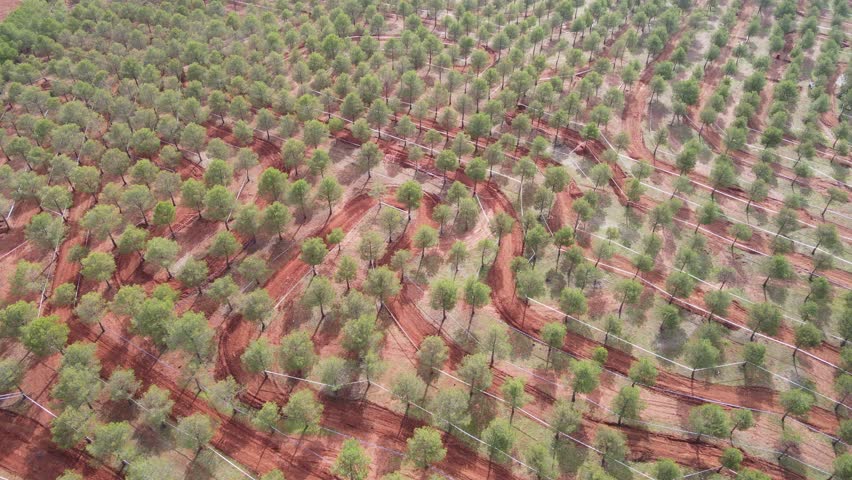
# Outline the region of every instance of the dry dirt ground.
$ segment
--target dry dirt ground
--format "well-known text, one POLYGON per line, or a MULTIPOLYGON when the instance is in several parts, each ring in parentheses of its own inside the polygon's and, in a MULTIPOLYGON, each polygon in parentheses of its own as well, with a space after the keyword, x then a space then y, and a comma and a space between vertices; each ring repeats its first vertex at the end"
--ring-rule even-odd
POLYGON ((0 0, 0 20, 4 19, 8 15, 15 9, 20 2, 19 0, 0 0))

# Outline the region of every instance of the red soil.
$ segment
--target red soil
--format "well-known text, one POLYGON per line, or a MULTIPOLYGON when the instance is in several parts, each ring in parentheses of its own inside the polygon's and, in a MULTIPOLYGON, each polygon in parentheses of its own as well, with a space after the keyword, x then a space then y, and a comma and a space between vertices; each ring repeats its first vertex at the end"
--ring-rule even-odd
POLYGON ((821 114, 820 119, 825 126, 832 129, 838 125, 837 99, 835 94, 837 78, 842 74, 846 67, 844 63, 839 63, 835 71, 828 80, 826 92, 829 96, 831 103, 831 107, 828 111, 821 114))
MULTIPOLYGON (((377 200, 362 192, 351 200, 334 214, 326 223, 306 237, 324 237, 335 228, 342 228, 346 233, 362 218, 365 213, 377 203, 377 200)), ((287 251, 282 267, 272 264, 268 266, 276 272, 267 282, 265 287, 272 298, 278 298, 288 291, 293 282, 300 279, 310 271, 310 266, 300 260, 296 261, 300 251, 294 246, 287 251)))
POLYGON ((698 119, 698 113, 703 109, 706 102, 717 87, 722 77, 722 67, 727 61, 733 49, 735 44, 743 41, 743 34, 747 25, 752 19, 756 9, 756 5, 752 3, 748 3, 742 7, 742 9, 737 15, 737 21, 730 33, 728 42, 722 49, 717 59, 713 62, 707 65, 704 71, 704 76, 700 85, 699 104, 691 108, 690 111, 694 118, 698 119))
POLYGON ((38 421, 7 410, 0 410, 0 436, 3 440, 3 447, 0 451, 0 468, 23 478, 40 479, 56 478, 69 468, 82 472, 86 479, 114 479, 122 477, 115 472, 104 467, 94 468, 89 462, 90 458, 86 452, 78 448, 67 450, 59 448, 52 442, 49 426, 38 421))

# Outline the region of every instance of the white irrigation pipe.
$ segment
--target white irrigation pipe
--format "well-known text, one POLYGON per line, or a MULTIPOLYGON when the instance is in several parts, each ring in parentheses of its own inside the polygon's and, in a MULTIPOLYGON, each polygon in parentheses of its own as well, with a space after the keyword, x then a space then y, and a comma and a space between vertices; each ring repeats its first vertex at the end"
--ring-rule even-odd
POLYGON ((762 366, 754 365, 756 367, 761 370, 766 372, 778 378, 786 381, 793 385, 797 388, 807 391, 828 401, 833 403, 836 405, 840 405, 850 409, 849 407, 839 401, 822 394, 807 387, 795 381, 778 374, 770 371, 762 366))
MULTIPOLYGON (((687 435, 703 436, 723 441, 727 441, 730 439, 693 431, 666 424, 645 421, 638 419, 630 419, 631 422, 671 431, 687 435)), ((618 413, 611 409, 586 397, 586 395, 580 395, 586 402, 602 410, 607 413, 616 417, 621 417, 618 413)), ((767 448, 760 447, 749 444, 741 448, 752 449, 776 455, 785 455, 783 452, 767 448)), ((824 474, 830 474, 816 466, 809 464, 790 455, 786 455, 790 458, 806 466, 824 474)))
MULTIPOLYGON (((851 185, 837 179, 820 169, 812 167, 812 170, 824 177, 833 181, 834 183, 848 187, 852 187, 851 185)), ((745 143, 745 146, 754 151, 760 152, 767 149, 764 147, 749 143, 745 143)), ((779 153, 775 153, 778 157, 795 162, 798 160, 779 153)), ((720 133, 724 133, 725 132, 714 124, 709 125, 720 133)), ((798 143, 782 137, 782 141, 798 145, 798 143)), ((760 131, 747 127, 750 131, 758 133, 763 133, 760 131)), ((816 157, 821 159, 826 160, 824 157, 818 156, 816 157)), ((690 122, 696 127, 694 123, 690 118, 690 122)), ((791 180, 789 177, 783 177, 791 180)), ((793 168, 788 166, 787 166, 787 168, 793 168)))
MULTIPOLYGON (((654 169, 674 177, 679 177, 684 176, 692 183, 705 189, 712 191, 712 187, 691 178, 687 175, 682 175, 655 164, 650 164, 654 169)), ((747 203, 747 201, 721 190, 717 190, 716 193, 733 200, 743 203, 747 203)), ((666 147, 660 146, 657 152, 672 158, 676 158, 677 154, 667 149, 666 147)), ((776 210, 751 202, 755 208, 766 211, 773 214, 778 214, 776 210)), ((636 159, 624 154, 619 154, 619 158, 623 158, 635 163, 641 162, 643 160, 636 159)), ((772 197, 768 197, 768 199, 779 202, 782 201, 772 197)), ((828 212, 842 215, 830 208, 828 212)), ((781 176, 789 181, 792 178, 781 176)))
MULTIPOLYGON (((403 452, 361 439, 355 436, 340 432, 327 426, 319 425, 319 429, 350 439, 354 439, 360 443, 371 446, 386 451, 399 457, 406 457, 403 452)), ((299 377, 293 377, 288 375, 270 371, 266 371, 267 374, 279 375, 302 381, 313 383, 321 383, 312 381, 299 377)), ((275 427, 271 428, 289 440, 296 440, 275 427)), ((453 478, 442 470, 434 466, 430 467, 448 478, 453 478)), ((307 450, 321 460, 326 458, 311 449, 307 450)), ((358 382, 352 382, 338 386, 339 387, 355 384, 366 383, 366 381, 360 381, 358 382)), ((229 401, 232 407, 241 413, 246 415, 249 413, 240 410, 229 401)), ((320 384, 324 386, 329 386, 326 384, 320 384)))
POLYGON ((294 290, 297 286, 301 284, 307 277, 312 275, 312 272, 308 271, 307 273, 300 278, 287 290, 273 307, 273 310, 277 310, 278 308, 285 300, 294 290))
MULTIPOLYGON (((537 469, 531 466, 510 454, 486 442, 479 437, 467 431, 450 421, 439 416, 435 413, 414 402, 407 402, 433 417, 433 418, 446 423, 451 427, 452 427, 479 443, 504 455, 518 464, 533 472, 537 475, 550 479, 551 477, 544 475, 537 469)), ((388 388, 376 383, 372 384, 397 398, 400 398, 388 388)))
POLYGON ((407 211, 405 210, 383 201, 378 201, 378 205, 386 206, 396 210, 402 213, 407 214, 407 211))
MULTIPOLYGON (((706 399, 693 395, 689 395, 684 393, 666 389, 661 388, 656 386, 652 387, 647 386, 645 387, 652 388, 658 391, 671 393, 680 396, 687 398, 692 398, 701 400, 706 402, 718 404, 728 406, 732 408, 743 408, 758 412, 779 415, 775 412, 767 411, 763 411, 756 409, 730 404, 724 402, 716 401, 710 399, 706 399)), ((138 346, 134 344, 124 337, 120 335, 117 335, 131 345, 145 353, 147 355, 155 359, 155 363, 159 363, 165 365, 173 370, 177 371, 176 367, 173 366, 155 356, 143 348, 138 346)), ((835 439, 835 437, 820 431, 802 422, 797 419, 793 418, 793 420, 809 429, 813 431, 824 435, 830 438, 835 439)), ((766 370, 770 373, 777 377, 787 381, 796 386, 805 390, 812 391, 795 382, 773 372, 766 370)), ((509 326, 509 327, 518 332, 529 338, 535 342, 546 346, 542 341, 516 328, 509 326)), ((414 343, 399 323, 391 312, 392 316, 397 323, 400 329, 406 336, 415 348, 419 349, 414 343)), ((622 375, 608 369, 604 370, 609 372, 615 376, 622 378, 627 378, 622 375)), ((561 349, 559 350, 563 352, 573 356, 571 353, 561 349)), ((624 342, 640 348, 642 348, 629 342, 626 341, 624 342)), ((845 405, 835 401, 834 403, 841 405, 847 408, 845 405)), ((266 371, 269 373, 276 374, 277 372, 266 371)), ((359 382, 350 382, 353 383, 363 383, 363 381, 359 382)), ((282 376, 286 376, 288 375, 282 374, 278 374, 282 376)), ((297 379, 301 379, 298 377, 291 377, 297 379)), ((321 384, 327 386, 332 386, 327 384, 321 384)), ((823 396, 817 392, 813 393, 823 396)), ((479 342, 474 336, 474 340, 479 342)), ((452 320, 455 321, 454 315, 452 320)), ((533 298, 529 300, 535 301, 533 298)), ((376 384, 371 382, 371 384, 378 385, 376 384)), ((319 384, 321 382, 314 382, 319 384)), ((109 333, 106 330, 105 333, 109 333)), ((418 309, 420 308, 418 304, 418 309)), ((614 337, 614 335, 610 335, 614 337)))
MULTIPOLYGON (((522 407, 518 407, 514 410, 519 411, 531 419, 551 430, 555 430, 551 424, 522 407)), ((477 389, 478 392, 501 403, 507 404, 508 402, 504 399, 497 396, 485 390, 477 389)), ((438 372, 456 381, 473 388, 471 384, 447 372, 436 368, 438 372)), ((648 479, 655 480, 654 478, 634 468, 629 465, 618 460, 614 460, 630 470, 643 476, 648 479)), ((586 398, 581 394, 582 399, 592 404, 605 409, 596 403, 586 398)))
POLYGON ((334 388, 335 389, 341 387, 321 382, 315 381, 300 377, 293 376, 286 374, 272 371, 268 370, 264 370, 265 375, 266 374, 283 377, 289 379, 303 381, 312 384, 324 387, 334 388))
MULTIPOLYGON (((246 477, 252 480, 256 480, 252 475, 248 473, 239 466, 224 456, 211 446, 208 444, 203 447, 208 449, 246 477)), ((189 437, 191 435, 182 430, 178 425, 167 420, 163 423, 174 429, 178 433, 189 437)), ((150 410, 131 397, 130 400, 136 407, 148 412, 150 410)), ((105 383, 103 379, 100 380, 105 383)))
POLYGON ((25 394, 23 394, 24 398, 25 398, 32 403, 52 417, 55 418, 58 416, 29 396, 25 394))
POLYGON ((16 205, 16 202, 13 201, 11 205, 8 213, 5 218, 5 220, 7 224, 10 229, 14 227, 13 226, 11 222, 13 213, 16 205))
MULTIPOLYGON (((852 185, 838 179, 818 168, 811 166, 811 170, 823 177, 832 181, 834 184, 848 188, 852 188, 852 185)), ((750 149, 756 151, 761 151, 766 149, 752 144, 746 143, 745 145, 750 149)), ((828 209, 827 211, 843 218, 849 219, 850 217, 832 209, 828 209)), ((796 161, 795 159, 777 153, 778 157, 789 160, 796 161)), ((789 177, 783 177, 792 181, 789 177)), ((791 166, 786 168, 792 168, 791 166)))
POLYGON ((206 448, 213 452, 215 454, 235 469, 241 473, 246 477, 251 480, 257 480, 253 476, 244 470, 239 466, 217 451, 216 449, 209 445, 206 445, 206 448))
MULTIPOLYGON (((214 396, 213 398, 226 403, 236 412, 250 417, 251 412, 247 410, 241 409, 238 405, 234 405, 233 399, 229 399, 219 396, 214 396)), ((280 430, 275 426, 271 426, 271 429, 278 433, 288 440, 299 441, 280 430)), ((306 448, 307 451, 321 460, 326 458, 312 449, 306 448)), ((200 388, 199 393, 203 391, 206 395, 210 396, 211 392, 199 383, 196 384, 200 388)), ((186 435, 187 434, 174 425, 167 421, 166 424, 174 428, 180 433, 186 435)), ((148 411, 139 403, 135 400, 131 399, 132 402, 142 409, 148 411)), ((247 388, 241 388, 236 394, 242 393, 247 388)))
POLYGON ((643 352, 682 368, 685 370, 690 372, 694 370, 693 368, 656 353, 638 345, 632 343, 612 333, 610 333, 596 326, 583 321, 573 316, 564 313, 552 307, 532 298, 527 298, 527 300, 572 320, 586 327, 603 334, 630 345, 633 347, 638 349, 643 352))
POLYGON ((245 3, 243 2, 238 2, 241 3, 245 3))
POLYGON ((20 243, 9 251, 0 256, 0 260, 4 259, 28 243, 28 240, 24 240, 24 241, 20 243))
POLYGON ((59 250, 61 247, 61 245, 55 249, 49 267, 52 271, 45 276, 44 285, 41 292, 40 297, 38 311, 38 315, 40 316, 42 312, 44 302, 46 299, 46 292, 52 276, 58 266, 56 264, 59 250))
POLYGON ((155 363, 164 365, 170 369, 175 372, 181 372, 178 368, 161 359, 158 355, 155 355, 144 348, 137 345, 133 343, 131 339, 119 334, 112 333, 110 329, 105 328, 103 333, 115 339, 121 340, 126 344, 140 351, 150 358, 154 359, 155 363))
MULTIPOLYGON (((725 323, 731 326, 737 327, 739 329, 747 330, 751 330, 746 326, 738 324, 734 322, 728 320, 721 316, 714 314, 714 317, 721 320, 725 323)), ((652 283, 643 278, 639 277, 642 282, 651 287, 663 293, 664 295, 671 296, 671 294, 663 289, 652 283)), ((771 340, 776 341, 781 344, 792 348, 793 346, 789 344, 773 338, 760 333, 754 332, 758 335, 764 338, 771 340)), ((705 313, 709 314, 710 312, 703 308, 693 304, 686 302, 685 300, 679 299, 680 302, 697 309, 705 313)), ((609 268, 627 274, 632 273, 622 269, 605 263, 600 264, 609 268)), ((839 367, 827 362, 823 360, 818 357, 811 355, 816 359, 845 373, 848 373, 839 367)), ((711 286, 716 287, 687 272, 687 275, 703 283, 711 286)), ((638 348, 641 348, 623 339, 619 339, 625 342, 638 348)), ((735 295, 735 297, 739 298, 750 303, 755 303, 743 298, 735 295)), ((596 261, 598 260, 590 257, 584 257, 588 260, 592 261, 596 261)), ((784 316, 793 320, 798 320, 786 315, 784 316)), ((803 350, 798 350, 806 354, 808 353, 803 350)), ((537 303, 541 303, 539 301, 533 300, 537 303)), ((691 369, 697 371, 702 369, 691 369)), ((547 307, 553 310, 556 310, 551 307, 547 307)), ((799 320, 799 322, 804 323, 803 321, 799 320)), ((718 367, 709 367, 712 368, 720 368, 718 367)), ((577 319, 581 323, 585 323, 577 319)), ((597 328, 596 326, 591 328, 597 328)), ((833 335, 836 338, 840 338, 833 335)), ((618 244, 615 242, 611 242, 614 243, 618 244)), ((598 329, 596 330, 603 331, 598 329)), ((666 359, 670 361, 672 360, 666 359)))
MULTIPOLYGON (((835 179, 829 175, 816 168, 812 169, 831 179, 835 184, 842 185, 849 187, 850 185, 835 179)), ((746 143, 745 145, 752 150, 759 151, 765 150, 765 149, 752 144, 746 143)), ((687 115, 686 119, 695 129, 700 127, 687 115)), ((709 126, 721 134, 725 132, 714 124, 709 126)), ((793 181, 795 179, 786 175, 780 174, 778 176, 787 180, 793 181)), ((794 159, 780 154, 776 154, 781 158, 788 160, 797 161, 794 159)), ((752 164, 744 162, 747 166, 752 164)), ((792 168, 790 167, 784 166, 787 168, 792 168)))
MULTIPOLYGON (((720 190, 716 190, 716 193, 733 200, 743 203, 749 203, 737 196, 732 195, 720 190)), ((681 175, 658 166, 654 164, 648 164, 654 169, 675 177, 680 177, 681 175)), ((714 191, 713 187, 686 176, 690 182, 707 190, 714 191)), ((767 207, 751 202, 755 207, 769 212, 776 215, 778 212, 767 207)), ((623 158, 635 163, 640 163, 641 161, 624 154, 618 153, 618 158, 623 158)), ((852 218, 844 215, 830 208, 828 211, 844 218, 852 218)), ((816 228, 816 226, 806 222, 799 220, 799 222, 811 228, 816 228)), ((664 149, 660 151, 674 157, 675 154, 664 149)), ((575 125, 583 127, 586 126, 579 122, 571 121, 575 125)), ((534 128, 544 133, 548 133, 539 126, 534 128)), ((604 136, 604 139, 611 148, 613 148, 609 142, 604 136)), ((553 116, 548 112, 544 112, 545 116, 553 116)), ((789 177, 782 177, 792 181, 789 177)), ((844 237, 844 239, 851 240, 850 238, 844 237)), ((812 249, 813 245, 807 247, 812 249)), ((518 103, 522 106, 526 105, 518 103)))
MULTIPOLYGON (((705 234, 715 237, 726 242, 730 242, 731 240, 710 230, 705 226, 696 224, 684 219, 673 217, 673 220, 688 226, 691 228, 696 227, 705 234)), ((688 204, 699 207, 700 205, 679 194, 673 194, 642 181, 641 184, 653 190, 666 194, 672 194, 674 198, 678 198, 688 204)), ((752 254, 755 254, 768 259, 770 255, 747 245, 738 242, 738 248, 752 254)), ((769 235, 774 235, 774 233, 751 224, 740 221, 723 214, 723 218, 732 223, 741 223, 752 227, 769 235)), ((812 271, 794 264, 793 268, 810 276, 812 271)), ((850 287, 830 279, 826 278, 831 283, 847 291, 850 287)), ((852 264, 841 257, 829 253, 828 255, 840 261, 852 264)), ((791 239, 783 234, 779 236, 797 243, 802 243, 791 239)), ((814 273, 815 276, 825 277, 823 275, 814 273)))
POLYGON ((392 319, 403 334, 408 340, 412 345, 415 350, 415 352, 420 350, 420 347, 413 340, 405 330, 399 321, 393 313, 387 308, 384 309, 388 312, 392 319))
MULTIPOLYGON (((617 336, 613 334, 608 334, 611 336, 627 344, 651 354, 659 358, 661 358, 676 365, 683 367, 689 371, 699 372, 700 371, 712 369, 716 370, 721 368, 738 365, 741 365, 747 362, 739 362, 728 364, 711 367, 693 369, 680 364, 672 360, 650 351, 617 336)), ((788 378, 770 371, 773 375, 790 383, 798 387, 809 391, 828 400, 835 405, 842 405, 846 408, 850 408, 836 400, 835 400, 820 393, 809 389, 799 384, 788 378)), ((744 408, 765 413, 770 413, 778 415, 776 412, 764 411, 747 407, 733 405, 707 399, 702 399, 702 400, 713 403, 725 404, 737 408, 744 408)), ((826 436, 834 440, 837 440, 837 438, 797 420, 797 422, 802 424, 807 428, 815 432, 826 436)), ((604 331, 594 326, 581 321, 573 317, 569 316, 572 319, 591 328, 600 332, 604 332, 604 331)), ((668 392, 691 398, 699 399, 700 397, 692 396, 673 391, 668 392)), ((558 311, 533 299, 528 299, 532 301, 558 312, 558 311)), ((515 328, 511 327, 515 330, 520 332, 537 341, 538 340, 515 328)), ((652 284, 648 284, 653 287, 669 295, 668 293, 652 284)), ((771 340, 776 340, 759 333, 756 334, 771 340)), ((616 269, 624 272, 624 271, 615 267, 604 264, 602 264, 608 267, 616 269)), ((702 310, 705 312, 710 313, 692 304, 687 304, 689 305, 702 310)), ((731 325, 736 325, 743 329, 746 328, 732 322, 731 325)), ((789 346, 791 345, 778 341, 780 343, 789 346)), ((644 283, 649 283, 643 279, 642 279, 644 283)), ((803 353, 807 354, 809 353, 801 350, 803 353)), ((811 356, 819 360, 819 357, 811 356)), ((827 363, 824 360, 823 363, 827 363)), ((828 365, 833 365, 829 363, 828 365)))
MULTIPOLYGON (((828 361, 802 350, 798 350, 802 353, 812 357, 819 362, 831 367, 844 373, 850 373, 828 361)), ((747 326, 737 323, 717 314, 713 314, 715 319, 716 318, 729 325, 738 329, 751 330, 747 326)), ((753 332, 758 336, 795 350, 795 346, 790 344, 758 332, 753 332)), ((671 293, 641 277, 636 277, 641 279, 643 283, 651 287, 665 295, 671 297, 671 293)), ((679 302, 698 310, 705 314, 711 313, 704 308, 685 301, 685 300, 678 298, 679 302)), ((602 262, 598 263, 610 269, 632 275, 633 272, 629 272, 618 267, 602 262)), ((588 256, 586 260, 595 261, 597 260, 588 256)), ((557 312, 561 313, 551 307, 547 307, 557 312)))
MULTIPOLYGON (((410 338, 409 336, 409 342, 410 340, 411 342, 410 338)), ((403 333, 405 333, 404 331, 403 329, 403 333)), ((406 336, 408 336, 407 333, 406 334, 406 336)), ((396 322, 396 319, 395 320, 396 322)), ((398 324, 398 321, 397 322, 398 324)), ((400 325, 400 327, 401 327, 401 326, 400 325)), ((412 341, 412 343, 413 343, 413 342, 412 341)))
POLYGON ((0 401, 3 401, 11 399, 16 398, 22 397, 24 394, 20 392, 15 392, 17 393, 12 393, 1 395, 0 396, 0 401))

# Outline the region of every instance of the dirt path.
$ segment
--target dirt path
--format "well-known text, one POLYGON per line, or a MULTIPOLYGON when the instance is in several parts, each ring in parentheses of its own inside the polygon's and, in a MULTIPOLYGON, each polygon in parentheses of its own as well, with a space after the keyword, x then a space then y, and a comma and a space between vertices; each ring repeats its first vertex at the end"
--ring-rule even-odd
MULTIPOLYGON (((311 270, 309 266, 297 258, 301 252, 295 243, 281 259, 271 262, 269 267, 276 272, 269 278, 264 286, 273 299, 277 299, 289 290, 293 282, 300 279, 311 270)), ((360 193, 344 205, 338 208, 337 212, 317 229, 304 236, 304 238, 317 237, 323 238, 335 228, 341 228, 347 233, 364 215, 370 209, 377 204, 377 200, 364 193, 360 193)))
POLYGON ((832 129, 836 127, 839 123, 838 119, 839 113, 837 109, 837 100, 836 93, 837 79, 845 70, 847 65, 843 63, 838 63, 837 67, 831 76, 828 80, 828 84, 826 89, 826 93, 829 97, 830 101, 830 106, 829 110, 821 114, 820 118, 822 122, 827 128, 832 129))
POLYGON ((672 35, 659 55, 645 66, 636 85, 631 88, 625 99, 625 108, 622 115, 624 130, 630 137, 631 143, 626 152, 633 158, 648 159, 653 157, 652 152, 645 146, 643 122, 651 94, 650 83, 654 73, 654 68, 657 63, 665 61, 671 56, 683 34, 690 28, 688 24, 685 24, 672 35))

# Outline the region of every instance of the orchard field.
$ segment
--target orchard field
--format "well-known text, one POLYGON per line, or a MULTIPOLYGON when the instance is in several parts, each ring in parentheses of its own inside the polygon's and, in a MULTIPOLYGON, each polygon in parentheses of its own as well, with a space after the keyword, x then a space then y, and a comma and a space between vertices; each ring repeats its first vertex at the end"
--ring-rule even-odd
POLYGON ((0 8, 0 239, 0 477, 14 479, 496 479, 669 480, 696 478, 852 480, 852 279, 850 182, 850 5, 842 0, 410 0, 66 2, 27 0, 0 8))

